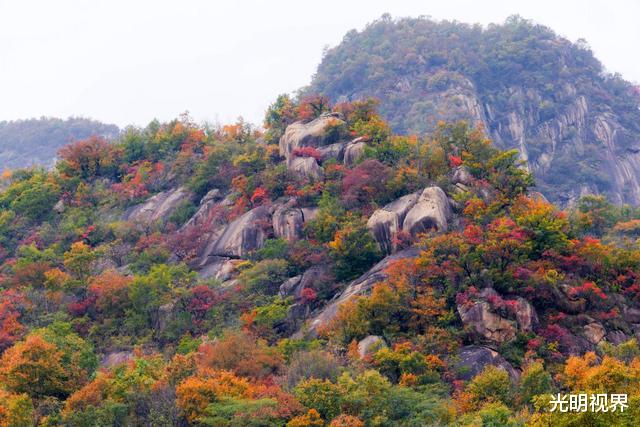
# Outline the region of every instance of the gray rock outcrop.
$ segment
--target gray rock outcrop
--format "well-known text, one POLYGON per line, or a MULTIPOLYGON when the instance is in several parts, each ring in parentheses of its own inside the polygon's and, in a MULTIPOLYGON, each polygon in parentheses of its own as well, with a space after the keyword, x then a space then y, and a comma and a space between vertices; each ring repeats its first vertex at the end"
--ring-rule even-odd
POLYGON ((126 211, 123 216, 123 220, 150 224, 159 221, 166 222, 170 216, 182 203, 191 199, 194 195, 183 187, 165 191, 157 194, 151 197, 143 203, 133 206, 126 211))
POLYGON ((208 258, 212 256, 219 257, 240 258, 245 256, 252 251, 261 248, 267 236, 265 229, 265 224, 271 223, 271 215, 268 208, 264 206, 260 206, 247 212, 227 225, 217 239, 211 242, 206 249, 204 256, 208 258))
POLYGON ((538 323, 537 315, 534 308, 524 299, 520 297, 515 298, 515 320, 505 318, 495 311, 490 302, 492 298, 497 300, 501 298, 496 291, 490 288, 485 288, 480 293, 476 301, 464 303, 457 306, 457 310, 464 325, 484 341, 499 344, 512 340, 515 336, 517 331, 531 332, 538 323))
POLYGON ((402 229, 414 235, 433 229, 440 231, 447 231, 448 227, 448 220, 451 216, 451 210, 448 199, 443 190, 438 187, 428 187, 423 190, 416 203, 407 214, 403 222, 402 229))
POLYGON ((606 330, 600 323, 596 322, 591 322, 583 327, 583 334, 586 339, 592 344, 596 345, 603 340, 606 334, 606 330))
POLYGON ((516 330, 516 321, 506 319, 492 311, 489 303, 485 301, 479 301, 468 305, 458 305, 458 312, 463 323, 479 336, 489 341, 497 343, 503 343, 511 340, 515 338, 516 330))
POLYGON ((307 147, 312 147, 317 148, 334 142, 336 141, 328 141, 328 136, 327 132, 328 128, 346 124, 340 117, 340 115, 335 113, 326 113, 307 123, 301 122, 296 122, 288 126, 285 131, 279 142, 279 147, 280 155, 284 157, 289 161, 293 158, 293 152, 296 148, 307 147))
POLYGON ((386 343, 382 337, 375 335, 369 335, 363 339, 358 342, 357 348, 358 354, 361 359, 371 356, 376 352, 382 348, 387 347, 386 343))
POLYGON ((283 299, 289 296, 296 296, 299 292, 299 285, 302 279, 302 275, 298 275, 288 279, 280 285, 278 294, 283 299))
POLYGON ((323 169, 320 166, 315 158, 311 157, 293 157, 288 163, 288 169, 292 172, 298 176, 316 181, 318 181, 322 179, 324 175, 323 169))
POLYGON ((487 365, 492 365, 504 370, 508 373, 512 380, 516 380, 519 376, 519 372, 496 351, 487 347, 472 345, 463 347, 458 351, 453 366, 458 378, 465 381, 470 380, 483 371, 487 365))
POLYGON ((305 221, 303 210, 293 205, 295 204, 295 200, 293 200, 277 208, 274 212, 272 218, 272 223, 275 237, 282 238, 290 242, 294 242, 302 237, 303 225, 305 221))
POLYGON ((429 230, 446 231, 452 214, 450 203, 445 193, 438 187, 428 187, 421 191, 404 196, 376 211, 372 214, 367 223, 369 229, 383 252, 388 254, 395 251, 394 238, 398 232, 405 231, 413 236, 429 230))
POLYGON ((357 138, 345 145, 343 157, 342 161, 346 165, 350 166, 356 163, 360 157, 364 154, 366 144, 361 138, 357 138))

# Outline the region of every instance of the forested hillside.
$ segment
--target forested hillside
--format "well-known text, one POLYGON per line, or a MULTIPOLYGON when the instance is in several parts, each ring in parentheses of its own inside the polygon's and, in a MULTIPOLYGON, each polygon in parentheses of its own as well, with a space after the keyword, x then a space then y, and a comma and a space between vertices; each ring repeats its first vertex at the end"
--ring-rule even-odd
POLYGON ((7 170, 32 166, 40 166, 49 167, 53 166, 57 151, 63 146, 73 141, 85 139, 91 136, 100 136, 106 138, 114 138, 119 134, 118 126, 101 123, 97 121, 81 118, 69 118, 65 120, 52 118, 35 119, 12 121, 0 121, 0 170, 7 170))
POLYGON ((529 190, 534 181, 519 163, 517 152, 497 150, 481 131, 460 123, 441 123, 427 136, 397 136, 377 113, 373 100, 332 105, 320 96, 298 101, 282 96, 267 110, 264 134, 242 122, 220 127, 201 127, 187 118, 129 129, 111 144, 96 136, 64 147, 53 170, 25 169, 4 177, 6 189, 0 195, 0 425, 120 426, 125 425, 301 426, 532 425, 637 425, 640 418, 640 351, 636 339, 640 326, 640 211, 616 207, 600 197, 587 197, 565 213, 529 190), (629 393, 626 412, 547 413, 550 392, 629 393))
POLYGON ((352 29, 338 46, 327 51, 306 93, 320 93, 337 102, 375 97, 381 101, 380 111, 396 132, 407 134, 430 132, 435 129, 439 120, 454 121, 462 119, 483 126, 486 134, 502 149, 517 148, 535 177, 539 188, 551 201, 572 206, 584 194, 605 194, 616 204, 640 205, 640 89, 616 75, 607 74, 584 41, 573 43, 557 35, 550 29, 516 17, 510 17, 504 24, 483 26, 419 18, 394 20, 385 16, 359 32, 352 29))

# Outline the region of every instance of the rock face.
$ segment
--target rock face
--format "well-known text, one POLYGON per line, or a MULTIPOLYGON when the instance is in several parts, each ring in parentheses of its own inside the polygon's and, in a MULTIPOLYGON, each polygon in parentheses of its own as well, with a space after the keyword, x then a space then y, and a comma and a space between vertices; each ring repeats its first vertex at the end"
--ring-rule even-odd
POLYGON ((231 280, 237 276, 238 272, 237 270, 238 264, 242 262, 241 260, 224 257, 211 257, 203 268, 199 272, 200 277, 204 279, 213 278, 223 282, 231 280))
POLYGON ((507 319, 494 311, 489 300, 501 298, 492 288, 485 288, 480 292, 478 300, 458 305, 457 309, 463 323, 482 339, 489 342, 498 344, 510 341, 514 338, 518 330, 529 332, 537 325, 538 321, 537 315, 534 308, 524 299, 519 297, 515 299, 515 314, 516 320, 507 319))
POLYGON ((198 209, 194 215, 182 226, 182 230, 193 226, 203 225, 211 213, 212 209, 217 206, 231 206, 233 203, 230 197, 223 199, 222 193, 217 189, 212 189, 200 200, 200 204, 198 209))
POLYGON ((159 332, 164 332, 167 328, 171 322, 175 320, 176 311, 175 302, 170 302, 159 307, 156 316, 154 324, 154 328, 159 332))
POLYGON ((470 380, 477 375, 482 372, 487 365, 492 365, 504 370, 509 374, 512 380, 518 379, 519 373, 497 352, 487 347, 473 345, 462 347, 457 354, 457 360, 454 365, 454 369, 457 373, 457 377, 462 380, 470 380))
POLYGON ((404 196, 374 212, 367 222, 368 227, 383 252, 389 254, 395 251, 393 243, 395 234, 404 230, 413 236, 429 230, 446 231, 452 214, 449 201, 445 193, 438 187, 428 187, 421 191, 404 196))
POLYGON ((516 301, 516 320, 520 330, 527 332, 532 331, 538 324, 538 319, 537 314, 535 310, 531 304, 525 299, 517 296, 516 301))
MULTIPOLYGON (((267 238, 274 237, 283 238, 291 242, 301 238, 304 223, 313 218, 316 212, 316 208, 298 208, 295 199, 281 199, 269 205, 260 206, 249 211, 228 224, 219 219, 215 224, 214 229, 207 231, 204 247, 198 255, 198 259, 195 263, 202 277, 213 277, 223 281, 229 280, 234 277, 236 264, 235 259, 244 258, 253 251, 261 248, 267 238)), ((228 197, 221 200, 218 197, 204 202, 199 210, 186 224, 198 225, 217 209, 223 208, 234 202, 228 197)))
POLYGON ((159 193, 153 196, 143 203, 129 208, 124 214, 123 219, 125 220, 150 224, 159 221, 166 222, 171 214, 184 202, 192 198, 194 196, 183 187, 173 189, 159 193))
POLYGON ((308 178, 315 181, 318 181, 322 179, 324 175, 322 168, 319 165, 316 159, 312 157, 293 157, 288 163, 288 169, 297 175, 301 177, 308 178))
POLYGON ((368 293, 375 284, 381 282, 387 278, 386 270, 393 261, 404 259, 417 257, 420 249, 412 248, 398 252, 385 258, 360 277, 349 284, 341 294, 336 297, 313 318, 309 324, 307 334, 310 336, 316 336, 318 328, 327 324, 337 313, 338 307, 343 304, 351 298, 355 296, 368 293))
POLYGON ((508 320, 491 311, 489 303, 485 301, 480 301, 467 306, 463 305, 458 305, 458 312, 464 324, 470 326, 476 334, 490 341, 497 343, 503 343, 511 340, 515 337, 516 331, 516 321, 508 320))
POLYGON ((299 285, 302 279, 302 275, 298 275, 290 278, 285 281, 279 288, 279 292, 278 293, 280 297, 284 299, 289 296, 296 296, 298 293, 299 285))
POLYGON ((318 150, 322 155, 322 161, 329 159, 334 159, 338 161, 342 161, 346 144, 342 142, 335 143, 325 146, 318 148, 318 150))
POLYGON ((363 155, 366 145, 366 143, 360 138, 356 138, 345 146, 342 162, 346 165, 351 165, 355 164, 358 159, 363 155))
POLYGON ((611 331, 606 334, 606 340, 611 343, 615 345, 618 345, 623 343, 629 340, 629 338, 624 332, 617 330, 613 330, 615 331, 611 331))
POLYGON ((227 225, 225 229, 217 239, 211 242, 205 251, 205 256, 208 257, 214 256, 219 257, 240 258, 246 256, 249 252, 261 248, 266 238, 265 224, 271 223, 271 216, 268 208, 264 206, 260 206, 247 212, 227 225))
POLYGON ((303 225, 305 221, 303 210, 300 208, 292 206, 294 201, 292 201, 281 206, 276 209, 272 217, 273 230, 276 237, 285 239, 290 242, 293 242, 301 238, 302 235, 303 225))
POLYGON ((307 93, 321 93, 339 102, 375 97, 380 100, 380 111, 398 134, 421 134, 433 132, 438 120, 452 123, 463 120, 471 124, 480 123, 488 137, 502 149, 517 149, 546 197, 554 203, 571 206, 582 195, 598 192, 605 193, 616 204, 640 205, 640 93, 634 84, 617 78, 615 86, 589 51, 547 30, 541 31, 525 24, 522 28, 539 43, 540 48, 512 47, 523 42, 505 25, 480 36, 462 27, 454 28, 422 19, 410 19, 393 23, 381 22, 351 36, 324 56, 307 93), (470 62, 491 63, 496 51, 504 52, 503 64, 520 68, 523 51, 534 56, 551 55, 555 60, 528 64, 526 68, 507 77, 498 69, 478 74, 459 64, 470 62), (443 46, 462 55, 463 61, 446 61, 425 53, 438 51, 443 46), (413 63, 407 66, 402 56, 390 54, 395 50, 418 52, 413 63), (345 58, 352 58, 357 51, 361 62, 349 67, 341 66, 345 58), (395 46, 382 54, 379 46, 395 46), (456 34, 455 49, 451 44, 450 34, 456 34), (375 79, 365 71, 375 69, 375 79))
POLYGON ((371 356, 377 351, 382 348, 387 347, 386 343, 382 337, 375 335, 369 335, 363 339, 358 342, 357 348, 358 354, 361 359, 371 356))
POLYGON ((416 203, 407 214, 403 222, 402 229, 413 235, 433 229, 440 231, 447 231, 448 227, 448 220, 451 215, 451 209, 446 194, 438 187, 430 187, 424 189, 420 195, 416 203))
POLYGON ((280 286, 279 291, 280 296, 284 298, 288 296, 292 296, 296 299, 300 298, 303 289, 308 288, 315 289, 317 285, 322 285, 322 283, 332 279, 331 270, 329 266, 325 265, 317 265, 306 270, 303 274, 289 279, 280 286))
POLYGON ((339 114, 333 113, 326 113, 308 123, 300 122, 296 122, 288 126, 285 131, 279 142, 279 147, 280 155, 286 158, 288 161, 293 158, 293 152, 296 148, 307 147, 312 147, 316 148, 336 142, 330 140, 331 136, 328 130, 333 127, 341 126, 346 123, 341 119, 339 114))
POLYGON ((623 311, 623 319, 631 323, 640 323, 640 309, 639 309, 632 307, 626 307, 623 311))
POLYGON ((339 141, 342 135, 340 131, 334 129, 343 129, 346 124, 338 113, 325 113, 309 123, 296 122, 288 126, 279 142, 279 149, 280 155, 286 158, 287 166, 289 170, 302 177, 317 181, 323 179, 323 171, 319 163, 329 159, 334 159, 347 165, 352 165, 363 155, 366 144, 362 138, 357 138, 351 141, 339 141), (314 147, 322 157, 317 159, 309 156, 300 157, 295 154, 295 150, 304 147, 314 147))
POLYGON ((583 327, 583 333, 586 339, 592 344, 597 345, 604 338, 606 334, 606 330, 604 328, 601 324, 596 322, 593 322, 588 324, 583 327))
POLYGON ((122 364, 134 358, 134 351, 117 351, 109 353, 101 360, 100 365, 101 368, 109 369, 122 364))

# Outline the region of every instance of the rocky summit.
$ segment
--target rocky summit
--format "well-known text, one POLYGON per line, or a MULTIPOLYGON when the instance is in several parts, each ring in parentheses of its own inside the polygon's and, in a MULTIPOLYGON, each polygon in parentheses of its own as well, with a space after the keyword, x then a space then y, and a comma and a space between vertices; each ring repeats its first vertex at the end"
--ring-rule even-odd
POLYGON ((536 179, 537 186, 550 200, 565 205, 574 204, 583 195, 604 193, 616 204, 639 205, 640 198, 640 89, 616 75, 608 75, 583 40, 573 44, 548 28, 514 16, 503 24, 483 27, 454 22, 419 19, 380 19, 360 31, 351 31, 339 45, 327 51, 307 92, 323 94, 336 102, 374 97, 380 101, 380 109, 395 131, 409 134, 431 132, 440 120, 465 120, 472 124, 482 125, 485 134, 503 149, 517 149, 536 179))

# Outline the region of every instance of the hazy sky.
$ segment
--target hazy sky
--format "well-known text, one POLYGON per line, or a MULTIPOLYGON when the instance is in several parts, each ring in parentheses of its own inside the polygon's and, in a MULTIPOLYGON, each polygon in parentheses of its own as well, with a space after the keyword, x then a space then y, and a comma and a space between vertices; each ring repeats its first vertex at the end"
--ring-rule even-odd
POLYGON ((228 122, 241 115, 249 121, 260 122, 265 109, 279 93, 291 92, 308 83, 322 55, 323 46, 336 46, 347 31, 353 28, 360 29, 387 11, 394 17, 428 15, 434 18, 483 23, 502 22, 508 16, 516 13, 550 27, 572 40, 584 37, 609 71, 619 72, 629 80, 640 82, 640 58, 637 44, 640 40, 640 0, 634 0, 526 0, 482 0, 352 1, 348 0, 286 1, 107 0, 41 0, 0 0, 0 120, 47 116, 66 117, 72 115, 85 116, 120 125, 145 124, 155 117, 164 120, 171 119, 187 109, 196 120, 228 122))

